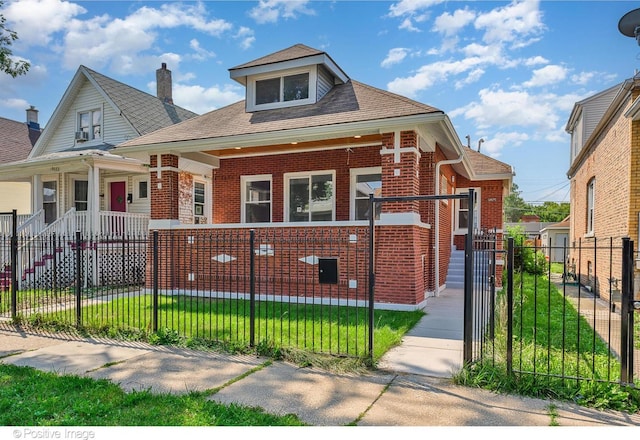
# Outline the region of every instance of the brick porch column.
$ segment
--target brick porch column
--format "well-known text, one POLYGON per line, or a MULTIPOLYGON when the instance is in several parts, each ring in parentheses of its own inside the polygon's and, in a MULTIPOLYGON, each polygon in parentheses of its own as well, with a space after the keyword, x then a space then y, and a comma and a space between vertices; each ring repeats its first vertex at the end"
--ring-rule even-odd
POLYGON ((151 220, 179 220, 179 191, 178 178, 179 174, 178 161, 178 156, 167 154, 150 156, 150 181, 151 211, 150 216, 151 220), (160 157, 160 163, 157 162, 160 157))
MULTIPOLYGON (((419 305, 424 299, 425 283, 423 260, 428 253, 428 230, 420 223, 419 203, 414 201, 382 203, 379 225, 376 230, 376 269, 375 302, 405 304, 409 307, 419 305)), ((420 195, 420 181, 419 168, 421 155, 418 146, 418 135, 414 130, 383 134, 383 146, 381 150, 382 180, 382 197, 411 196, 420 195)))

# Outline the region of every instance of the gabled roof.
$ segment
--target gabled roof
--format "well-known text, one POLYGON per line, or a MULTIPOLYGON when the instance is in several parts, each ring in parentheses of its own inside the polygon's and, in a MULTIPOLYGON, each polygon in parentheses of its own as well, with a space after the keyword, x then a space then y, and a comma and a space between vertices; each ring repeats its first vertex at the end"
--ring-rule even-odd
POLYGON ((301 44, 297 44, 290 47, 256 59, 229 69, 230 77, 242 84, 246 86, 247 76, 252 75, 298 67, 320 64, 326 67, 336 79, 336 83, 345 83, 350 79, 346 74, 333 60, 327 53, 301 44))
POLYGON ((40 155, 48 140, 54 134, 67 111, 75 102, 77 95, 84 84, 89 81, 95 88, 113 108, 116 113, 121 115, 140 136, 159 129, 197 116, 197 114, 178 106, 167 103, 152 95, 110 78, 81 65, 77 71, 54 112, 41 137, 29 157, 40 155))
POLYGON ((253 67, 270 64, 318 55, 323 54, 324 52, 307 46, 302 44, 297 44, 290 47, 242 64, 229 69, 230 71, 244 69, 249 67, 253 67))
POLYGON ((468 157, 475 179, 473 180, 483 180, 495 178, 504 178, 505 175, 513 175, 513 171, 511 166, 503 162, 502 162, 469 148, 465 148, 463 153, 468 157))
POLYGON ((245 104, 244 100, 186 121, 125 142, 116 147, 116 151, 127 148, 208 139, 209 150, 215 150, 215 140, 219 140, 221 146, 228 147, 229 138, 237 136, 258 135, 295 130, 305 130, 335 127, 344 124, 356 124, 411 116, 432 115, 444 115, 440 109, 352 80, 347 83, 335 86, 318 102, 314 104, 249 113, 245 111, 245 104))
POLYGON ((26 123, 15 121, 0 117, 0 163, 6 163, 25 159, 29 154, 40 135, 42 131, 31 128, 26 123))

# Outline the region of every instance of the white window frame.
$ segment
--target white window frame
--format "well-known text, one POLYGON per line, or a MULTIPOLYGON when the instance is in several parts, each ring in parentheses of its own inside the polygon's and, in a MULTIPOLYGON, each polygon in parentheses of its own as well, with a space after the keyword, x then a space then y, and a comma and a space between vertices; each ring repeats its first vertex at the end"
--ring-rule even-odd
POLYGON ((133 178, 134 194, 135 201, 136 200, 148 200, 150 197, 150 186, 149 179, 146 177, 140 177, 136 178, 133 178), (147 186, 147 193, 145 197, 142 197, 140 193, 140 184, 144 182, 147 186))
POLYGON ((86 203, 86 208, 85 212, 89 211, 89 207, 90 203, 89 202, 90 198, 89 189, 89 182, 87 177, 73 177, 71 180, 72 184, 71 187, 72 191, 73 207, 79 212, 76 206, 78 202, 86 203), (80 201, 77 199, 76 190, 76 182, 80 182, 78 181, 86 182, 87 188, 87 199, 80 201))
MULTIPOLYGON (((247 223, 246 214, 246 205, 248 201, 246 197, 246 187, 247 183, 261 181, 269 181, 270 187, 270 198, 268 202, 270 206, 270 213, 269 222, 272 222, 273 214, 273 180, 271 174, 266 174, 262 175, 249 175, 241 176, 241 223, 247 223)), ((268 203, 263 201, 257 203, 268 203)))
POLYGON ((365 175, 380 174, 382 177, 382 167, 367 167, 363 168, 354 168, 350 169, 350 221, 356 221, 356 198, 357 190, 356 192, 357 178, 358 176, 365 175))
POLYGON ((104 119, 104 113, 103 108, 98 107, 86 110, 78 111, 77 116, 77 131, 83 131, 83 128, 81 126, 81 119, 83 114, 89 114, 90 124, 88 134, 89 134, 88 141, 99 140, 103 139, 104 119), (94 127, 97 126, 93 124, 93 114, 99 111, 100 113, 99 136, 97 137, 94 136, 94 127))
POLYGON ((42 209, 45 210, 45 204, 50 204, 55 205, 55 218, 52 220, 54 221, 58 219, 60 215, 60 208, 59 210, 60 203, 60 199, 59 194, 60 188, 59 181, 57 177, 43 177, 42 180, 41 189, 42 205, 42 209), (44 195, 44 188, 46 183, 53 182, 55 183, 55 200, 52 202, 46 202, 44 195))
POLYGON ((198 179, 194 179, 192 187, 192 209, 194 220, 199 217, 203 217, 210 221, 211 220, 207 214, 207 186, 206 182, 198 179), (203 194, 204 200, 201 202, 196 202, 196 185, 202 185, 203 189, 203 194), (196 214, 196 205, 202 205, 202 214, 196 214))
MULTIPOLYGON (((475 204, 474 215, 474 227, 480 227, 481 223, 480 215, 481 211, 481 188, 457 188, 455 194, 468 193, 469 189, 474 189, 475 204)), ((459 228, 460 199, 455 199, 454 228, 454 234, 459 235, 468 233, 468 228, 459 228)))
MULTIPOLYGON (((285 222, 290 222, 289 209, 290 195, 289 190, 290 184, 290 180, 296 178, 306 177, 310 178, 315 175, 323 175, 330 174, 332 177, 333 188, 332 201, 332 217, 331 221, 335 221, 336 215, 336 175, 335 170, 321 170, 317 171, 298 172, 290 173, 284 173, 284 216, 285 222)), ((315 223, 318 221, 313 221, 309 219, 308 222, 315 223)))
POLYGON ((587 198, 586 203, 586 235, 590 236, 594 236, 595 210, 595 187, 596 181, 595 176, 588 181, 586 194, 587 198))
POLYGON ((276 74, 272 73, 257 75, 249 79, 246 90, 247 96, 246 103, 247 111, 255 111, 311 104, 316 102, 317 80, 317 73, 315 68, 309 67, 281 71, 276 74), (283 101, 282 98, 284 77, 296 75, 304 73, 308 73, 309 77, 309 85, 308 98, 299 100, 283 101), (255 104, 256 94, 256 82, 276 78, 280 78, 280 102, 261 104, 259 105, 255 104))

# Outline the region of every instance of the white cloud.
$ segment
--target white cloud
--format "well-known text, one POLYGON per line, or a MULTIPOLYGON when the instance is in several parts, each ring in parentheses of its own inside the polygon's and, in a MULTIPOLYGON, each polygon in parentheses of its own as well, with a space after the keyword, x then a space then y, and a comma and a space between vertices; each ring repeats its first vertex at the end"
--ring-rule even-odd
POLYGON ((408 53, 408 49, 404 48, 394 48, 390 49, 385 59, 381 63, 381 67, 389 67, 395 64, 397 64, 404 60, 408 53))
POLYGON ((498 132, 493 134, 491 138, 485 136, 483 137, 484 141, 481 147, 481 152, 492 157, 496 158, 500 156, 502 151, 506 146, 516 147, 531 139, 527 133, 517 132, 498 132))
POLYGON ((5 3, 2 13, 7 20, 10 29, 18 33, 20 44, 46 46, 51 42, 52 34, 64 30, 73 18, 88 11, 78 4, 60 0, 20 0, 5 3))
POLYGON ((459 31, 473 21, 475 17, 475 13, 466 8, 461 10, 456 10, 453 14, 445 13, 436 18, 435 21, 433 30, 442 34, 448 37, 456 35, 459 31))
POLYGON ((532 78, 522 84, 526 87, 538 87, 557 83, 564 80, 567 76, 568 70, 564 67, 556 65, 549 65, 533 71, 532 78))
POLYGON ((388 83, 387 87, 389 91, 410 97, 415 97, 419 91, 430 87, 437 83, 445 81, 451 75, 457 75, 477 68, 482 62, 481 58, 473 57, 457 61, 446 61, 438 62, 423 66, 414 75, 403 78, 397 78, 388 83))
POLYGON ((492 127, 513 127, 517 126, 531 128, 540 133, 557 129, 560 119, 559 110, 557 106, 558 96, 551 94, 532 95, 524 91, 505 91, 501 89, 482 89, 479 93, 479 101, 473 102, 463 107, 450 112, 451 118, 460 115, 470 120, 480 129, 486 129, 492 127))
POLYGON ((407 15, 412 15, 419 11, 423 10, 443 2, 445 0, 402 0, 399 2, 391 5, 389 9, 389 15, 392 17, 401 17, 407 15))
POLYGON ((240 47, 245 50, 250 48, 256 40, 254 35, 254 31, 247 27, 242 26, 238 31, 235 36, 235 38, 240 40, 240 47))
POLYGON ((527 66, 531 66, 544 64, 548 64, 549 62, 547 59, 541 56, 533 56, 533 57, 525 59, 524 61, 524 65, 527 66))
POLYGON ((189 44, 191 48, 195 53, 190 56, 194 59, 202 61, 216 56, 216 54, 201 47, 200 42, 196 39, 192 39, 189 44))
POLYGON ((308 8, 309 0, 260 0, 258 6, 254 7, 249 13, 250 17, 260 24, 277 22, 280 18, 289 19, 295 19, 300 14, 311 15, 315 15, 315 11, 308 8))
POLYGON ((239 86, 231 85, 220 86, 216 85, 207 88, 197 85, 192 85, 178 84, 174 83, 173 88, 173 99, 175 103, 196 113, 203 114, 216 109, 244 99, 243 89, 239 86))
POLYGON ((10 98, 6 99, 0 99, 0 106, 3 107, 16 110, 26 110, 30 104, 26 100, 19 98, 10 98))
POLYGON ((520 46, 524 45, 528 41, 523 38, 533 38, 545 29, 542 19, 538 0, 527 0, 525 1, 514 1, 506 6, 494 9, 486 13, 479 14, 475 22, 475 27, 480 30, 484 31, 483 40, 487 43, 498 43, 503 44, 507 42, 516 42, 520 46))

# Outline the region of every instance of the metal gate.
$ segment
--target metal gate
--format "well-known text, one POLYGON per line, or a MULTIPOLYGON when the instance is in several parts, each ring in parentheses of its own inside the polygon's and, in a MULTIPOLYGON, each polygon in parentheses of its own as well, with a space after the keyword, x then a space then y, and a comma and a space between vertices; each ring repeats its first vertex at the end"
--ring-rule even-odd
MULTIPOLYGON (((474 346, 478 347, 478 342, 482 340, 486 327, 480 320, 484 318, 484 312, 478 315, 477 310, 482 310, 483 304, 478 308, 478 302, 483 295, 476 299, 475 288, 481 278, 483 268, 475 267, 474 255, 481 251, 475 249, 474 234, 467 234, 465 238, 464 317, 463 342, 463 361, 466 365, 474 360, 474 346)), ((376 213, 376 204, 389 202, 434 201, 464 199, 468 200, 468 206, 473 207, 475 198, 474 189, 470 188, 468 193, 464 193, 441 195, 403 196, 397 197, 376 197, 372 194, 369 195, 369 213, 376 213)), ((373 305, 375 297, 375 216, 371 215, 369 221, 369 301, 373 305)), ((467 221, 469 225, 474 225, 474 209, 469 209, 467 221)), ((370 308, 370 322, 373 322, 373 308, 370 308)), ((373 347, 373 335, 371 331, 369 345, 373 347)), ((485 260, 480 258, 481 262, 485 260)))

